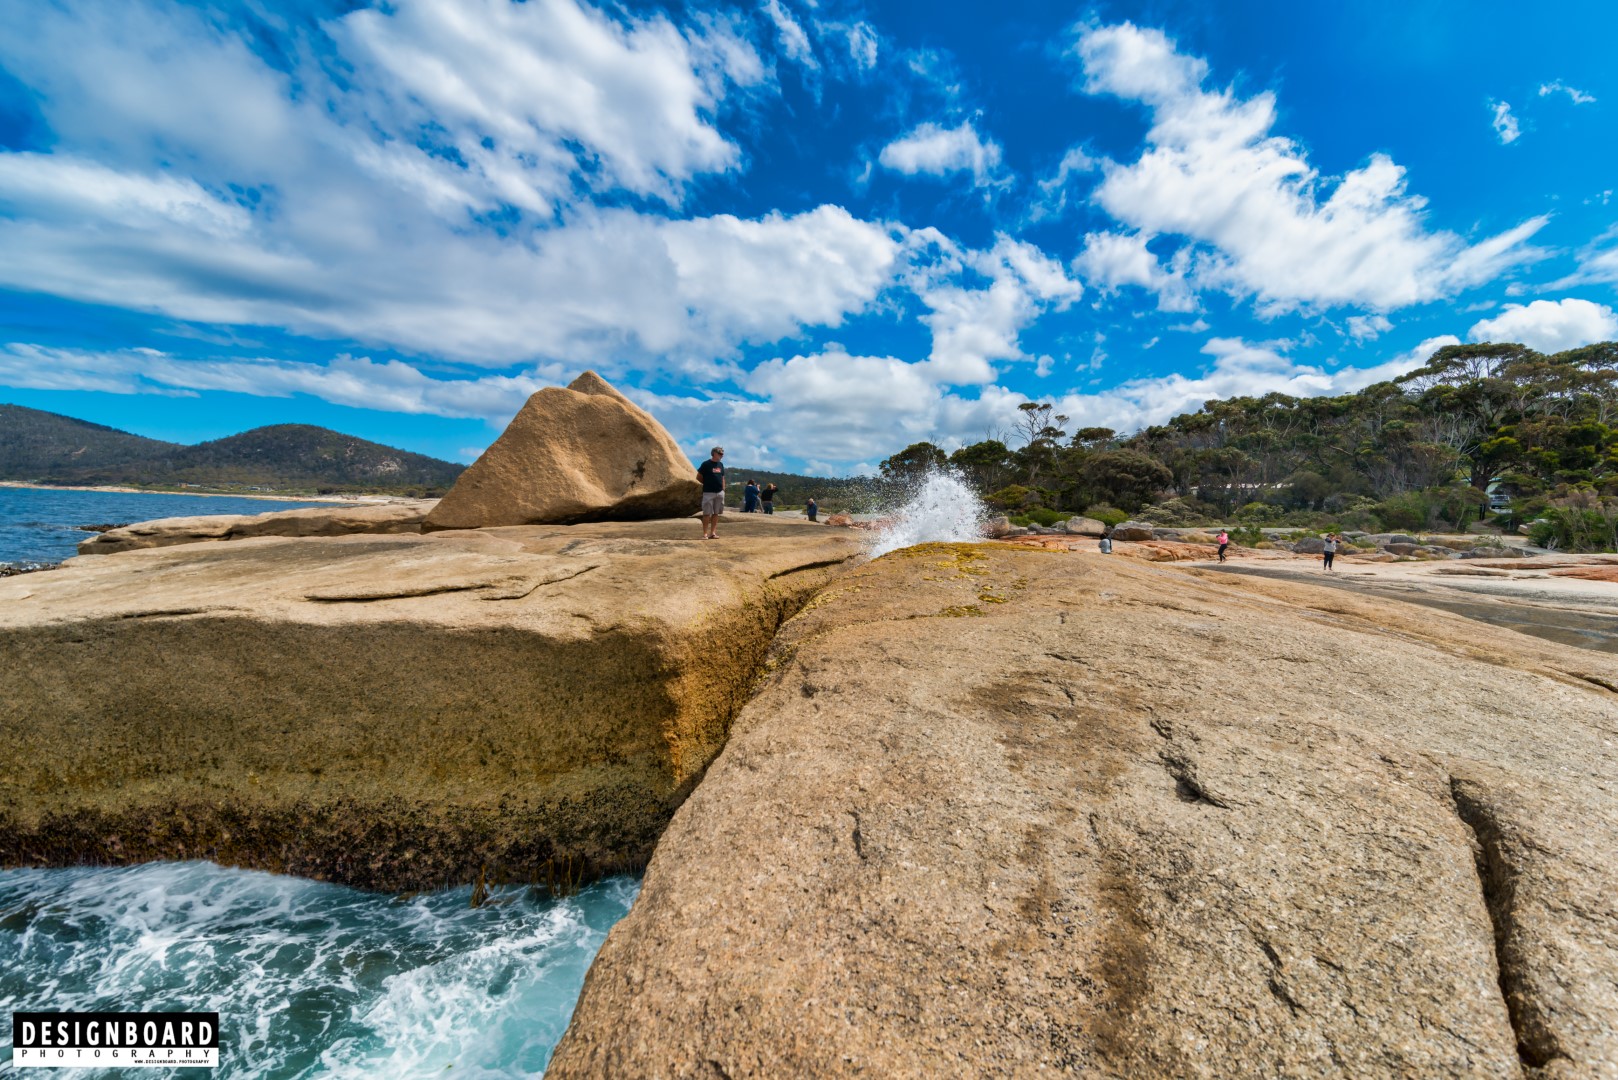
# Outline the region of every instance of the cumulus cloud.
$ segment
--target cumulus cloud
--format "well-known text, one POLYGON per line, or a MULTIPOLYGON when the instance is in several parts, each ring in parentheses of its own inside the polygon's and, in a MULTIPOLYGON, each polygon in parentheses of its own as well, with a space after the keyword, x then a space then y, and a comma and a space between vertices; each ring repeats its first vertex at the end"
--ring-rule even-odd
POLYGON ((1082 295, 1082 284, 1067 276, 1061 265, 1032 245, 1003 235, 987 251, 962 251, 941 238, 933 240, 939 245, 940 259, 912 273, 910 284, 928 311, 921 319, 932 330, 932 348, 926 364, 931 378, 950 384, 986 384, 996 377, 995 361, 1029 359, 1019 345, 1020 332, 1047 310, 1062 310, 1082 295))
POLYGON ((1147 246, 1150 237, 1137 233, 1088 233, 1083 249, 1073 262, 1074 269, 1091 285, 1108 292, 1115 292, 1122 286, 1142 287, 1158 296, 1158 310, 1172 312, 1189 312, 1196 309, 1196 302, 1186 282, 1184 259, 1173 269, 1166 269, 1147 246))
POLYGON ((1597 99, 1592 95, 1573 87, 1567 85, 1560 80, 1556 80, 1549 83, 1541 84, 1538 90, 1538 95, 1543 98, 1557 93, 1564 94, 1576 105, 1580 105, 1594 103, 1597 99))
POLYGON ((809 325, 837 326, 848 313, 862 309, 889 283, 897 264, 901 244, 886 227, 861 221, 831 205, 790 217, 774 214, 748 221, 728 216, 673 221, 619 210, 580 216, 567 227, 541 232, 517 245, 492 235, 431 232, 394 238, 385 248, 350 248, 333 239, 287 250, 277 229, 261 226, 232 239, 195 224, 192 205, 181 202, 182 216, 150 229, 82 200, 80 217, 52 220, 0 219, 0 284, 205 322, 274 325, 499 366, 534 356, 584 363, 660 362, 700 374, 707 360, 732 352, 739 343, 776 340, 809 325))
POLYGON ((959 172, 970 172, 979 187, 992 182, 1001 162, 1001 148, 992 140, 983 140, 969 119, 955 128, 945 128, 933 123, 925 123, 884 147, 878 158, 883 167, 908 175, 946 176, 959 172))
POLYGON ((1526 305, 1508 304, 1498 316, 1479 321, 1468 330, 1468 337, 1474 341, 1518 342, 1544 353, 1554 353, 1600 341, 1618 340, 1618 316, 1611 307, 1576 298, 1566 298, 1558 301, 1536 300, 1526 305))
POLYGON ((1547 220, 1537 217, 1497 236, 1471 246, 1453 233, 1427 230, 1423 199, 1406 191, 1405 169, 1380 152, 1333 183, 1318 174, 1295 141, 1273 134, 1277 108, 1271 92, 1241 99, 1233 90, 1206 89, 1207 63, 1181 53, 1163 32, 1126 24, 1081 28, 1072 51, 1084 68, 1084 89, 1143 103, 1152 117, 1145 152, 1133 163, 1106 162, 1093 201, 1118 220, 1146 235, 1184 236, 1196 249, 1193 278, 1198 284, 1256 298, 1262 310, 1275 314, 1303 306, 1357 305, 1376 310, 1390 310, 1443 297, 1491 278, 1538 254, 1524 244, 1547 220))
POLYGON ((1349 336, 1356 342, 1372 340, 1392 329, 1392 322, 1384 316, 1379 314, 1362 316, 1351 316, 1346 320, 1349 336))
POLYGON ((1512 112, 1509 103, 1502 101, 1491 101, 1489 105, 1492 126, 1501 144, 1508 145, 1518 139, 1521 133, 1519 122, 1512 112))
POLYGON ((700 375, 741 346, 833 325, 871 303, 897 272, 899 231, 831 207, 743 220, 724 215, 683 220, 635 208, 597 209, 593 195, 610 190, 675 203, 695 175, 735 168, 739 153, 712 122, 727 87, 755 84, 764 74, 755 51, 718 17, 679 27, 664 17, 611 16, 577 1, 415 0, 356 12, 302 31, 315 37, 283 43, 291 75, 264 60, 238 32, 192 8, 131 2, 111 6, 75 0, 30 10, 0 20, 0 63, 36 90, 59 153, 0 153, 0 285, 202 322, 270 325, 499 367, 527 358, 610 365, 661 364, 700 375))
POLYGON ((872 464, 915 441, 934 440, 949 449, 1010 427, 1022 397, 997 386, 983 387, 974 398, 944 389, 926 363, 889 356, 852 355, 835 345, 813 354, 777 358, 758 365, 746 380, 746 395, 657 395, 631 391, 629 395, 660 418, 693 455, 721 440, 729 457, 744 468, 781 467, 813 447, 809 467, 833 475, 855 475, 872 471, 872 464))
POLYGON ((1175 374, 1132 380, 1098 393, 1065 395, 1056 402, 1059 411, 1069 416, 1076 425, 1106 426, 1125 432, 1164 422, 1178 414, 1197 411, 1206 401, 1241 396, 1261 396, 1272 392, 1304 397, 1349 393, 1419 368, 1437 349, 1460 341, 1451 335, 1426 339, 1412 351, 1366 369, 1346 367, 1333 371, 1287 359, 1283 342, 1250 343, 1238 338, 1211 338, 1201 351, 1214 359, 1210 368, 1196 375, 1175 374))

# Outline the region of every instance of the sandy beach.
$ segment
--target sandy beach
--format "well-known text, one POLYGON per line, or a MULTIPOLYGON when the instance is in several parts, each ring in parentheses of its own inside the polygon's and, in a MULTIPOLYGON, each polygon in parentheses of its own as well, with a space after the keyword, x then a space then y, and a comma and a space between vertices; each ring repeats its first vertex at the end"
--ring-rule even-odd
POLYGON ((402 497, 382 495, 343 496, 339 495, 295 495, 195 490, 185 489, 169 490, 107 485, 52 485, 13 481, 0 481, 0 487, 48 491, 83 491, 104 493, 181 495, 203 497, 245 498, 258 500, 306 503, 311 502, 342 503, 386 503, 402 497))

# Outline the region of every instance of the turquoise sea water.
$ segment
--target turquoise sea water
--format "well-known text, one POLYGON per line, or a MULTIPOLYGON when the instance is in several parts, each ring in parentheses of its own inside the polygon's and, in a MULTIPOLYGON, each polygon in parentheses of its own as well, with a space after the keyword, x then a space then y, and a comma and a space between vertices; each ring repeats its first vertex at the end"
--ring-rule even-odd
MULTIPOLYGON (((603 881, 572 897, 554 900, 527 889, 509 889, 474 910, 469 887, 404 898, 202 863, 170 863, 121 868, 0 871, 0 1072, 9 1072, 11 1011, 220 1011, 222 1078, 527 1077, 541 1073, 572 1012, 587 968, 612 925, 626 913, 640 886, 633 877, 603 881)), ((261 500, 0 488, 0 564, 52 563, 73 554, 84 524, 206 513, 253 513, 299 505, 261 500)), ((73 1070, 74 1077, 123 1077, 133 1070, 73 1070)), ((163 1077, 165 1070, 139 1070, 141 1077, 163 1077)), ((195 1070, 172 1070, 175 1076, 209 1075, 195 1070)))
MULTIPOLYGON (((0 871, 0 1016, 15 1011, 219 1011, 222 1078, 409 1077, 503 1078, 539 1075, 569 1019, 585 972, 610 927, 627 911, 639 887, 630 877, 605 880, 561 901, 542 898, 527 887, 498 891, 481 908, 470 907, 471 887, 400 898, 303 880, 191 862, 132 867, 0 871)), ((74 1070, 74 1077, 122 1077, 128 1070, 74 1070)))
POLYGON ((324 504, 248 498, 0 487, 0 564, 25 565, 53 564, 75 555, 77 544, 93 535, 78 528, 86 524, 124 524, 167 517, 219 514, 252 514, 324 504))

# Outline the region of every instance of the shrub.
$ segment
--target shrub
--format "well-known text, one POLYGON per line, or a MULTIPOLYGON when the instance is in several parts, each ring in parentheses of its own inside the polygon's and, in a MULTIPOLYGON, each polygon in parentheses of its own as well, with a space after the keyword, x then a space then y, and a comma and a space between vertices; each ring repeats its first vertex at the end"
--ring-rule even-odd
POLYGON ((991 508, 1009 513, 1019 513, 1040 506, 1041 501, 1037 490, 1020 485, 1010 485, 985 497, 985 503, 991 508))
POLYGON ((1025 527, 1031 524, 1035 524, 1045 527, 1050 527, 1070 518, 1072 514, 1040 507, 1032 509, 1022 514, 1011 515, 1007 518, 1011 523, 1025 527))
POLYGON ((1207 521, 1206 515, 1197 504, 1176 498, 1157 504, 1144 507, 1135 515, 1136 520, 1166 527, 1201 525, 1207 521))
POLYGON ((1115 526, 1129 519, 1129 515, 1124 511, 1106 504, 1095 504, 1083 511, 1083 516, 1099 521, 1108 526, 1115 526))
POLYGON ((1265 523, 1272 523, 1278 520, 1283 516, 1283 512, 1277 507, 1261 502, 1249 502, 1237 510, 1235 515, 1237 519, 1244 522, 1265 523))

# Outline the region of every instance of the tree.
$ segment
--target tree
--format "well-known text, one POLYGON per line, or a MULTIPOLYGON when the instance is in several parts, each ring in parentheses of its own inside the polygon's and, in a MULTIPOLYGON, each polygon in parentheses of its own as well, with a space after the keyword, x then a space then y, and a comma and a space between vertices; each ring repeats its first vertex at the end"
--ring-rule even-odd
POLYGON ((933 469, 942 468, 947 464, 947 457, 941 449, 930 442, 923 441, 911 444, 899 452, 881 462, 879 468, 884 479, 902 482, 914 481, 933 469))
POLYGON ((1029 486, 1036 485, 1042 472, 1051 470, 1056 464, 1060 440, 1065 434, 1063 427, 1069 418, 1064 415, 1052 415, 1053 407, 1050 403, 1025 402, 1019 405, 1018 432, 1024 436, 1025 444, 1017 453, 1018 462, 1026 472, 1025 483, 1029 486))
POLYGON ((1169 470, 1158 461, 1146 455, 1131 450, 1112 450, 1089 455, 1080 467, 1079 483, 1086 503, 1107 503, 1133 512, 1167 486, 1173 480, 1169 470))
POLYGON ((958 470, 981 491, 993 491, 1003 487, 1008 479, 1011 466, 1011 453, 1002 441, 989 439, 981 441, 959 449, 949 456, 949 464, 958 470))

